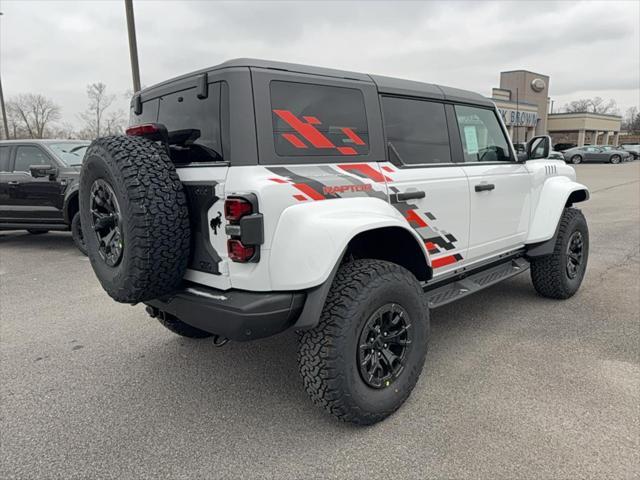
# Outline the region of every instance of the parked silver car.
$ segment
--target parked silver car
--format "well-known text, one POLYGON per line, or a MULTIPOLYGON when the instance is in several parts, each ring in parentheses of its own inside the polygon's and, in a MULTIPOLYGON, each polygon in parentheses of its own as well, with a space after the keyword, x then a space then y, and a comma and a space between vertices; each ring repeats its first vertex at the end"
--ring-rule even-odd
POLYGON ((621 149, 630 153, 633 158, 634 159, 638 159, 640 156, 640 144, 624 144, 620 146, 620 150, 621 149))
POLYGON ((625 151, 606 146, 584 146, 582 147, 576 147, 562 152, 565 160, 568 163, 578 164, 585 162, 607 162, 617 164, 630 159, 630 153, 625 151))

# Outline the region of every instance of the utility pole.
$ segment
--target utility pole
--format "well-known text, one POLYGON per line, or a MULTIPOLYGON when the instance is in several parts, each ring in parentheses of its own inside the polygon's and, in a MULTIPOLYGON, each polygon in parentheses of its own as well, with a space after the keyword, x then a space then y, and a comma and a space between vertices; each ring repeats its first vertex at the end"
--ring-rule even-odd
MULTIPOLYGON (((4 98, 2 87, 1 78, 0 79, 0 105, 3 121, 4 131, 6 140, 7 139, 9 139, 9 134, 8 123, 4 98)), ((4 15, 2 14, 4 13, 0 12, 0 16, 4 15)))
POLYGON ((125 0, 125 4, 126 16, 128 33, 130 56, 132 73, 134 93, 141 90, 139 67, 135 26, 133 6, 132 0, 125 0))
POLYGON ((9 134, 8 123, 5 105, 2 87, 1 78, 0 81, 0 102, 3 120, 3 125, 4 129, 5 137, 8 141, 9 137, 9 134))

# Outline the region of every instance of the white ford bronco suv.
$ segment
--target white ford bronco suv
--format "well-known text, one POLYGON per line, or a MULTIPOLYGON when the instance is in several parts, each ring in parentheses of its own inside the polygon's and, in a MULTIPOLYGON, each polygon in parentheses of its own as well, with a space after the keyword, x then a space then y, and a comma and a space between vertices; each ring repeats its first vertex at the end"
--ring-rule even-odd
POLYGON ((400 407, 414 387, 423 368, 429 335, 429 311, 530 269, 534 288, 542 296, 565 300, 578 290, 586 269, 589 241, 586 219, 573 205, 589 198, 588 188, 576 182, 574 169, 560 160, 547 159, 551 139, 543 136, 529 140, 525 158, 518 158, 494 104, 478 94, 446 87, 373 75, 267 61, 239 59, 155 85, 135 94, 131 103, 131 124, 126 135, 95 139, 86 153, 80 180, 81 222, 92 267, 105 290, 118 302, 147 304, 147 312, 176 334, 193 338, 214 337, 214 343, 259 339, 291 328, 299 332, 299 367, 305 389, 314 402, 342 420, 364 425, 380 421, 400 407))

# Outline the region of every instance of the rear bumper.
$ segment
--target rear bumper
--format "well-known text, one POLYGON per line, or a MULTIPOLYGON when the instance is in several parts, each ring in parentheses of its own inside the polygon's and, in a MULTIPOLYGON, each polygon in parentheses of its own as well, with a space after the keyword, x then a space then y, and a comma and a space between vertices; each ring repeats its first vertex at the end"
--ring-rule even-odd
POLYGON ((208 287, 190 285, 170 296, 152 300, 144 303, 154 308, 171 314, 193 327, 237 341, 246 341, 270 336, 284 331, 295 323, 303 309, 306 297, 305 292, 250 292, 238 290, 224 291, 208 287))

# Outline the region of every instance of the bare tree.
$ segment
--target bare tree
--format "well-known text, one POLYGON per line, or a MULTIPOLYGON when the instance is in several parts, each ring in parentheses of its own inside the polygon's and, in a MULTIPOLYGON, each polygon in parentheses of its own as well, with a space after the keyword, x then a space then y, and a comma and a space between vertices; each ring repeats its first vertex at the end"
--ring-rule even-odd
POLYGON ((622 129, 627 131, 634 132, 640 132, 640 114, 637 107, 634 106, 627 109, 625 116, 622 123, 622 129))
POLYGON ((33 94, 32 93, 19 95, 9 100, 7 104, 10 127, 15 138, 45 138, 48 129, 54 123, 60 119, 61 108, 54 101, 40 94, 33 94))
POLYGON ((109 113, 106 117, 104 123, 104 128, 103 135, 116 135, 124 133, 125 123, 125 115, 122 109, 117 111, 109 113))
POLYGON ((51 135, 52 138, 67 139, 72 139, 77 138, 77 134, 75 129, 73 125, 68 122, 63 122, 56 126, 57 127, 52 128, 51 135))
POLYGON ((585 113, 608 114, 617 114, 618 112, 617 106, 615 100, 611 99, 607 102, 600 97, 595 97, 591 99, 581 99, 573 101, 565 105, 564 110, 568 113, 585 113))
POLYGON ((79 115, 86 123, 85 130, 93 137, 99 137, 103 132, 103 119, 105 110, 108 109, 115 99, 115 95, 110 95, 106 93, 107 87, 103 82, 100 82, 87 85, 87 95, 89 99, 89 105, 86 111, 79 115))

